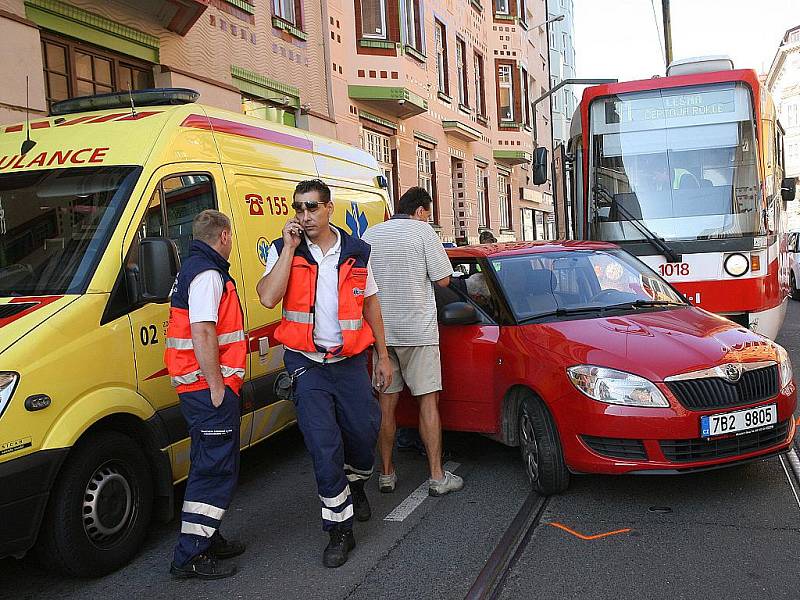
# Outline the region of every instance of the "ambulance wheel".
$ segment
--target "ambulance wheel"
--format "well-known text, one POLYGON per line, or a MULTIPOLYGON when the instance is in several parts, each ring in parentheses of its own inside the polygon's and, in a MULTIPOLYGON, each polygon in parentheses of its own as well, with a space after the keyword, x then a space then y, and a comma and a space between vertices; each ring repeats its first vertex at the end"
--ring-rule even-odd
POLYGON ((102 431, 94 434, 79 442, 67 459, 54 485, 40 530, 36 551, 42 565, 72 576, 87 577, 104 575, 121 567, 130 561, 142 544, 150 521, 153 499, 153 483, 147 467, 147 460, 141 449, 129 436, 113 431, 102 431))
POLYGON ((569 486, 569 473, 566 466, 557 429, 551 415, 542 401, 529 392, 524 394, 519 402, 518 425, 518 437, 522 459, 530 482, 535 491, 544 496, 560 493, 569 486))
POLYGON ((796 278, 793 270, 790 274, 790 279, 791 297, 796 300, 800 300, 800 290, 798 290, 797 285, 796 278))

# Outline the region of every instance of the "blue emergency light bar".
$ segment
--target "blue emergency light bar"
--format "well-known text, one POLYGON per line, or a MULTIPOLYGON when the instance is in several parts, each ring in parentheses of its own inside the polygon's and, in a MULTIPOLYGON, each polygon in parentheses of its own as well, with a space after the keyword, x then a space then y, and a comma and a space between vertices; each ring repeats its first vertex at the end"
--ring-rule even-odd
POLYGON ((156 88, 127 92, 118 92, 74 98, 54 103, 51 108, 51 116, 57 116, 99 110, 130 108, 132 103, 136 108, 150 106, 179 105, 193 103, 197 101, 200 95, 197 91, 185 88, 156 88))

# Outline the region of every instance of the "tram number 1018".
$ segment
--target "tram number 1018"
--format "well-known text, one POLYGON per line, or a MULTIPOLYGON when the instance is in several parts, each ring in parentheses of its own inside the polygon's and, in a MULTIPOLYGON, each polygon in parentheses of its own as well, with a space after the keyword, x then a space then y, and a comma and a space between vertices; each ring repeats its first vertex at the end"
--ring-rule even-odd
POLYGON ((689 264, 684 262, 678 263, 666 263, 658 265, 659 274, 666 277, 681 276, 688 276, 690 272, 689 264))

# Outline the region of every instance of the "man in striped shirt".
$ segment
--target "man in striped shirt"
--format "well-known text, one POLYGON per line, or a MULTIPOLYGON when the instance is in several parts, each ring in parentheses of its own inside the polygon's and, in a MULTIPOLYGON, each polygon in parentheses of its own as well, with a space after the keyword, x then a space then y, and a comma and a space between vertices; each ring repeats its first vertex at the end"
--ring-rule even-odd
POLYGON ((379 443, 382 465, 379 486, 382 492, 394 491, 397 478, 392 459, 396 430, 395 411, 404 383, 419 404, 419 429, 427 454, 430 468, 429 495, 438 496, 462 489, 463 479, 442 469, 441 423, 438 408, 438 393, 442 388, 437 316, 433 285, 448 286, 453 269, 441 242, 429 223, 432 200, 427 191, 419 187, 412 187, 399 199, 399 212, 388 221, 375 225, 364 234, 363 240, 371 245, 371 263, 377 284, 389 355, 393 370, 392 383, 379 394, 382 416, 379 443))

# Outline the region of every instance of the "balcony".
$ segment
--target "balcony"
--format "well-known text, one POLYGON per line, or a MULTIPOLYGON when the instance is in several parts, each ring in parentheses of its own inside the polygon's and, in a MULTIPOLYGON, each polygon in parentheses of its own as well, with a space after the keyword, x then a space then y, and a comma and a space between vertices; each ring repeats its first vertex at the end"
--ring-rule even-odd
POLYGON ((508 165, 518 165, 528 163, 530 163, 532 159, 532 153, 524 150, 493 150, 493 156, 496 161, 502 162, 508 165))
POLYGON ((154 15, 159 23, 167 29, 183 36, 192 28, 209 5, 212 0, 144 0, 139 3, 144 11, 154 15))
POLYGON ((351 99, 358 100, 392 116, 403 119, 418 115, 428 110, 428 101, 404 87, 394 87, 367 85, 348 85, 348 94, 351 99))
POLYGON ((469 142, 477 141, 481 139, 481 133, 476 129, 458 120, 443 120, 442 125, 445 133, 459 139, 469 142))

